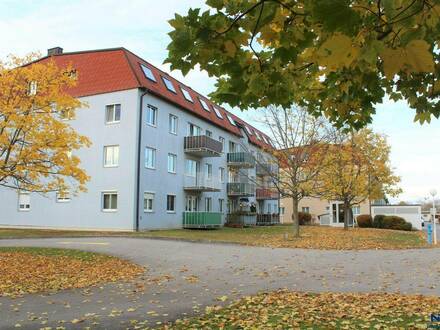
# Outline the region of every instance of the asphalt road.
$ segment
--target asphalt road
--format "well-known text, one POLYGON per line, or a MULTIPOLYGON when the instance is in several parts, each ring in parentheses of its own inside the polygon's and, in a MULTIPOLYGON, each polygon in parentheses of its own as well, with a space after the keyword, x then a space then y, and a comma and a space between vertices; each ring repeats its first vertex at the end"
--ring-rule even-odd
POLYGON ((74 248, 111 254, 131 260, 148 268, 144 276, 131 283, 112 284, 86 289, 68 290, 49 295, 27 295, 21 298, 0 298, 0 329, 10 329, 19 324, 23 330, 62 326, 68 328, 116 329, 133 327, 134 323, 151 326, 204 311, 205 306, 216 304, 226 304, 236 298, 261 291, 283 288, 300 291, 371 292, 375 291, 398 292, 410 294, 440 295, 440 249, 430 249, 387 251, 381 250, 359 251, 328 251, 293 249, 275 249, 222 244, 191 243, 165 240, 126 238, 58 238, 54 239, 34 239, 0 240, 0 246, 40 246, 74 248))

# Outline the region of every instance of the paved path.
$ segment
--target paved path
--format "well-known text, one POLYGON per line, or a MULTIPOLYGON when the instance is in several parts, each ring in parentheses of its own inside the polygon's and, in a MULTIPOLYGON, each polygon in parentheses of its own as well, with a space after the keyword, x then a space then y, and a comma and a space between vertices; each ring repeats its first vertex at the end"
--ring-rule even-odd
POLYGON ((82 290, 69 290, 51 295, 27 295, 18 299, 0 298, 0 329, 9 329, 20 323, 21 329, 63 326, 69 329, 87 327, 107 329, 128 328, 132 320, 143 320, 145 325, 154 326, 158 323, 203 311, 206 305, 223 304, 218 297, 228 296, 227 304, 231 299, 263 290, 271 290, 282 288, 305 291, 354 291, 358 292, 381 291, 434 295, 440 295, 440 249, 389 251, 328 251, 247 247, 234 245, 191 243, 174 241, 130 238, 61 238, 56 239, 36 239, 0 240, 0 246, 44 246, 74 248, 107 253, 126 258, 149 268, 146 274, 133 283, 113 284, 82 290), (197 276, 198 282, 191 281, 192 276, 197 276), (71 324, 76 318, 82 322, 71 324))

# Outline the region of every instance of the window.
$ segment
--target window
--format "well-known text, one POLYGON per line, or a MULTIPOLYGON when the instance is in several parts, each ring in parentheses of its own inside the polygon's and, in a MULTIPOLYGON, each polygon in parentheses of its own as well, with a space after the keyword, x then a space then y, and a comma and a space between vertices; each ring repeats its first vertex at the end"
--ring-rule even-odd
POLYGON ((28 89, 28 93, 31 97, 32 96, 37 94, 37 89, 38 83, 36 81, 32 81, 29 84, 28 89))
POLYGON ((225 175, 225 168, 221 167, 219 169, 219 179, 220 183, 224 183, 225 175))
POLYGON ((185 211, 198 211, 198 207, 199 201, 198 197, 193 195, 188 195, 186 196, 185 211))
POLYGON ((261 140, 261 138, 258 132, 256 131, 255 130, 255 135, 257 139, 257 140, 261 140))
POLYGON ((234 142, 230 141, 229 142, 229 153, 233 153, 237 151, 236 144, 234 142))
POLYGON ((353 215, 359 215, 360 213, 360 206, 353 206, 352 209, 353 215))
POLYGON ((113 146, 104 146, 104 167, 117 167, 119 164, 119 148, 118 144, 113 146))
POLYGON ((148 125, 152 126, 156 126, 157 124, 157 108, 151 105, 148 105, 147 109, 146 120, 148 125))
POLYGON ((212 137, 212 132, 208 130, 204 131, 206 132, 206 136, 211 137, 212 137))
POLYGON ((180 88, 182 92, 182 93, 187 101, 192 102, 193 102, 193 100, 188 90, 187 90, 182 87, 180 87, 180 88))
POLYGON ((29 211, 30 209, 30 193, 20 192, 18 196, 19 211, 29 211))
POLYGON ((217 107, 214 106, 213 108, 215 113, 218 118, 223 119, 223 117, 220 111, 217 107))
POLYGON ((191 123, 189 123, 188 128, 188 135, 191 136, 200 136, 202 133, 202 129, 199 127, 191 123))
POLYGON ((212 208, 212 198, 210 197, 206 197, 205 200, 205 211, 207 212, 211 212, 212 208))
POLYGON ((60 110, 59 115, 60 119, 64 121, 66 121, 72 119, 73 119, 73 113, 72 109, 68 108, 64 108, 66 109, 60 110))
POLYGON ((120 123, 121 111, 121 105, 119 104, 114 104, 112 105, 107 105, 106 108, 106 117, 105 115, 106 124, 120 123))
POLYGON ((280 215, 284 215, 285 213, 285 207, 280 207, 279 210, 280 215))
POLYGON ((70 200, 70 193, 67 191, 60 191, 56 193, 57 201, 57 202, 62 203, 69 202, 70 200))
POLYGON ((117 211, 117 204, 118 196, 117 192, 105 192, 103 193, 102 194, 102 210, 107 212, 116 211, 117 211))
POLYGON ((199 101, 203 108, 205 110, 209 112, 210 112, 210 109, 206 101, 200 98, 199 97, 199 101))
POLYGON ((156 82, 156 79, 151 69, 146 66, 141 64, 141 68, 142 68, 144 74, 148 79, 153 81, 156 82))
POLYGON ((150 192, 144 192, 144 212, 153 212, 154 210, 154 198, 155 194, 150 192))
POLYGON ((176 91, 173 84, 172 83, 168 78, 162 77, 162 79, 165 85, 168 90, 174 93, 176 93, 176 91))
POLYGON ((148 147, 146 147, 145 152, 145 166, 146 168, 155 169, 156 157, 156 149, 148 147))
POLYGON ((224 209, 224 199, 220 199, 218 200, 219 206, 219 212, 223 213, 224 209))
POLYGON ((267 206, 268 214, 271 214, 272 212, 272 204, 268 204, 267 206))
POLYGON ((236 126, 236 124, 232 118, 228 115, 227 116, 227 117, 229 121, 231 124, 231 125, 236 126))
POLYGON ((252 135, 252 132, 249 127, 245 125, 245 129, 248 134, 251 135, 252 135))
POLYGON ((302 207, 302 212, 305 213, 310 213, 310 207, 302 207))
POLYGON ((187 176, 196 177, 197 171, 197 162, 194 160, 190 159, 186 159, 185 173, 187 176))
POLYGON ((207 180, 211 180, 212 178, 212 164, 210 164, 206 163, 205 166, 205 172, 206 178, 207 180))
POLYGON ((168 172, 171 173, 176 173, 177 156, 174 154, 169 153, 168 156, 168 172))
POLYGON ((175 212, 175 204, 176 196, 174 195, 167 195, 167 212, 175 212))
POLYGON ((178 117, 172 114, 170 114, 169 117, 169 133, 178 135, 177 134, 177 129, 178 121, 178 117))
POLYGON ((224 138, 220 136, 219 139, 219 140, 222 144, 222 151, 226 150, 225 149, 225 138, 224 138))

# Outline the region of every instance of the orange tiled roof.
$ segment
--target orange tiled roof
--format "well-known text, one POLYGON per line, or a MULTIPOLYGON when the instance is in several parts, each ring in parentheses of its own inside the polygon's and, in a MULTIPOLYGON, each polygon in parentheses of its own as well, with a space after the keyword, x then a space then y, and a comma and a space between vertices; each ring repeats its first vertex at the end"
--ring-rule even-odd
POLYGON ((58 54, 44 57, 38 61, 54 60, 59 67, 66 67, 70 65, 78 72, 78 84, 67 92, 74 96, 80 97, 138 88, 145 88, 151 93, 188 111, 238 136, 243 136, 239 127, 243 128, 251 143, 263 148, 271 147, 267 136, 228 111, 210 101, 209 99, 193 90, 163 71, 124 48, 115 48, 110 49, 83 51, 58 54), (155 81, 148 79, 143 72, 141 65, 148 67, 155 77, 155 81), (162 76, 171 81, 176 92, 169 91, 163 81, 162 76), (193 102, 187 101, 180 88, 187 90, 191 96, 193 102), (208 105, 210 111, 205 110, 198 99, 203 99, 208 105), (237 126, 232 125, 227 118, 228 114, 237 124, 237 126), (219 118, 214 111, 214 105, 224 118, 219 118), (244 128, 249 127, 250 132, 244 128), (257 132, 259 138, 257 138, 255 132, 257 132))

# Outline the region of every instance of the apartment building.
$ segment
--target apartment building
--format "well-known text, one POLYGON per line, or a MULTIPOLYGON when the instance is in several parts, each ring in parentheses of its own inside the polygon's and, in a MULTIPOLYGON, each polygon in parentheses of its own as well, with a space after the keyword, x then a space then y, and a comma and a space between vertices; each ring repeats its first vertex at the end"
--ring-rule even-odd
POLYGON ((120 48, 64 53, 61 48, 53 48, 39 62, 54 61, 61 67, 72 66, 79 83, 67 92, 89 105, 86 109, 81 109, 70 123, 79 133, 88 137, 92 142, 92 147, 79 150, 77 154, 91 179, 87 186, 88 191, 74 196, 68 192, 62 194, 52 193, 45 195, 21 193, 12 190, 0 189, 2 208, 0 215, 0 226, 17 226, 83 229, 128 230, 219 226, 235 219, 232 215, 246 215, 263 220, 276 216, 278 212, 278 195, 274 191, 261 168, 266 163, 274 163, 266 149, 273 147, 269 137, 239 118, 124 48, 120 48))

